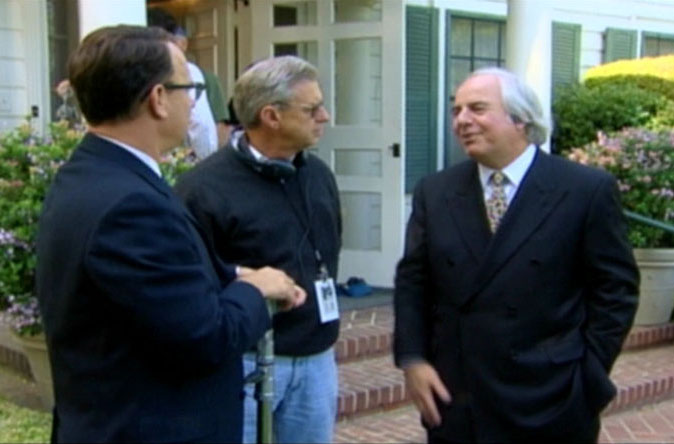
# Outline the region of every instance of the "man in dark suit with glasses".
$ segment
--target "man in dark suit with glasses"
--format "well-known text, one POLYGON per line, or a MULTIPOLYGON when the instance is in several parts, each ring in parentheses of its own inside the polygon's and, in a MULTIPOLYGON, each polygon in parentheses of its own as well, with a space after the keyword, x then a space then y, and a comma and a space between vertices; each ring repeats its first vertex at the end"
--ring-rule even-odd
POLYGON ((165 31, 157 28, 123 26, 99 29, 86 37, 70 59, 68 75, 90 129, 70 159, 61 167, 46 198, 40 220, 37 248, 37 292, 43 316, 55 390, 53 442, 240 442, 242 419, 242 356, 271 325, 264 298, 278 300, 285 310, 302 304, 305 294, 284 272, 266 267, 237 278, 234 267, 221 264, 201 237, 201 229, 163 179, 157 163, 162 154, 181 143, 185 135, 194 101, 203 87, 191 81, 183 54, 165 31))

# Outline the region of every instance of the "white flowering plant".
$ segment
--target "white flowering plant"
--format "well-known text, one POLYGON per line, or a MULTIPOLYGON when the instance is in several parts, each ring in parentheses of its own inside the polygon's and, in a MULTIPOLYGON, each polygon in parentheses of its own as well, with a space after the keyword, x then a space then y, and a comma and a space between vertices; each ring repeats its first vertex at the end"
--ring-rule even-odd
MULTIPOLYGON (((641 128, 626 128, 621 131, 609 134, 599 132, 597 140, 579 148, 573 148, 566 154, 569 158, 580 163, 601 168, 611 172, 617 179, 622 204, 624 209, 652 219, 670 224, 674 224, 674 130, 668 129, 654 131, 641 128)), ((634 248, 674 248, 674 236, 662 230, 637 222, 629 221, 629 239, 634 248)))
POLYGON ((65 122, 52 124, 49 138, 41 139, 35 136, 29 121, 19 127, 0 136, 0 309, 5 309, 13 327, 19 334, 37 334, 42 330, 36 303, 33 296, 35 257, 35 239, 38 219, 45 194, 59 166, 66 160, 81 137, 81 132, 70 129, 65 122))
MULTIPOLYGON (((38 220, 46 193, 58 169, 70 156, 84 134, 84 127, 76 125, 74 130, 72 122, 63 120, 50 125, 49 137, 44 138, 36 137, 29 122, 0 136, 0 306, 14 331, 21 335, 35 335, 42 332, 42 324, 34 290, 36 255, 35 248, 38 220)), ((165 156, 159 164, 164 176, 171 184, 180 173, 190 168, 197 161, 191 149, 178 148, 165 156)))

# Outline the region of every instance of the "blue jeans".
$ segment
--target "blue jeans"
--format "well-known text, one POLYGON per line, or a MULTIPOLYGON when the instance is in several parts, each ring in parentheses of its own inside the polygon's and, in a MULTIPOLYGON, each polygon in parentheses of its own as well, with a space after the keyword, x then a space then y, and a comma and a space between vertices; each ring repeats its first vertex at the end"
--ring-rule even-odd
MULTIPOLYGON (((337 406, 337 369, 333 347, 319 354, 302 357, 275 356, 274 369, 274 389, 273 424, 274 442, 282 444, 289 443, 328 443, 332 442, 337 406)), ((246 396, 244 403, 244 425, 243 442, 247 444, 257 443, 257 402, 254 397, 254 386, 248 383, 245 387, 246 396)), ((255 353, 246 353, 243 360, 245 374, 248 374, 255 369, 255 353)))

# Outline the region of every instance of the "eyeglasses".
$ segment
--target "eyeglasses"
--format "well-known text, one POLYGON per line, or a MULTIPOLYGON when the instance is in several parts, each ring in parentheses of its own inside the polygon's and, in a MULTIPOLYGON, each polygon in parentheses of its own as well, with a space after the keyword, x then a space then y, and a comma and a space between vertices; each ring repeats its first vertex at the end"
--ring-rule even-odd
POLYGON ((168 82, 167 83, 163 83, 163 85, 167 90, 186 89, 188 90, 188 93, 191 99, 196 102, 200 97, 202 93, 206 87, 204 83, 194 83, 180 84, 168 82))
POLYGON ((295 106, 302 110, 305 113, 315 120, 321 110, 325 110, 327 112, 323 102, 319 103, 315 105, 308 105, 292 103, 280 102, 277 105, 286 107, 295 106))

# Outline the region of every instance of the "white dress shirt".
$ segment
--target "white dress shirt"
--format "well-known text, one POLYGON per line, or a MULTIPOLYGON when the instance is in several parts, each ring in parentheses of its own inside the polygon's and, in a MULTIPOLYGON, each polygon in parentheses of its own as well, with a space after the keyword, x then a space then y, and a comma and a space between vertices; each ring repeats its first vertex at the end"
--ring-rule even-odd
MULTIPOLYGON (((192 148, 199 159, 203 159, 217 150, 218 146, 217 132, 215 122, 208 101, 206 91, 203 91, 201 95, 192 108, 190 118, 188 133, 188 145, 192 148)), ((189 61, 187 64, 192 82, 199 83, 205 83, 204 77, 199 67, 189 61)))
POLYGON ((160 177, 162 177, 161 171, 157 162, 150 156, 146 153, 120 141, 119 140, 98 134, 95 135, 110 142, 129 152, 140 160, 150 168, 154 172, 160 177))
MULTIPOLYGON (((504 189, 508 205, 511 203, 525 175, 533 162, 537 147, 531 143, 520 155, 507 166, 500 170, 507 179, 504 183, 504 189)), ((491 197, 492 192, 492 188, 488 181, 495 170, 478 163, 479 174, 485 201, 491 197)))

